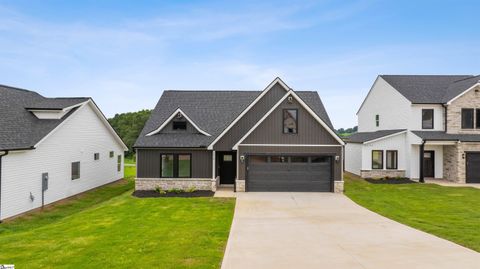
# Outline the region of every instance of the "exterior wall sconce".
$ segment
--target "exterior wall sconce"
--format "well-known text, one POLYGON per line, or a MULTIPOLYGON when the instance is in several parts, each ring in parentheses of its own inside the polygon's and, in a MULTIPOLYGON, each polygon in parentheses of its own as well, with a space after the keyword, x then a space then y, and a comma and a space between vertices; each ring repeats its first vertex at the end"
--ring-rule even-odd
POLYGON ((245 157, 246 156, 242 155, 240 157, 240 162, 243 163, 244 163, 245 159, 245 157))
POLYGON ((338 162, 340 160, 340 156, 336 155, 335 157, 335 161, 338 162))
POLYGON ((463 153, 462 155, 462 159, 465 159, 465 154, 463 153))

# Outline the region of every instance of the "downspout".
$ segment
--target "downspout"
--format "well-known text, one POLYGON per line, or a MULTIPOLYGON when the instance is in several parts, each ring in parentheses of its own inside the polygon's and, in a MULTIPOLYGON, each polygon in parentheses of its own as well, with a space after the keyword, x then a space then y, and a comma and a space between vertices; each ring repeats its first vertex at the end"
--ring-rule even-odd
POLYGON ((420 146, 420 157, 419 155, 420 163, 420 169, 419 174, 420 172, 419 178, 419 182, 421 183, 425 183, 424 178, 424 170, 423 172, 424 164, 424 149, 426 141, 424 140, 423 140, 421 145, 420 146))
POLYGON ((0 155, 0 223, 2 222, 1 213, 2 205, 1 201, 3 200, 1 200, 2 196, 1 198, 2 190, 2 157, 8 155, 9 152, 7 151, 3 151, 0 155))

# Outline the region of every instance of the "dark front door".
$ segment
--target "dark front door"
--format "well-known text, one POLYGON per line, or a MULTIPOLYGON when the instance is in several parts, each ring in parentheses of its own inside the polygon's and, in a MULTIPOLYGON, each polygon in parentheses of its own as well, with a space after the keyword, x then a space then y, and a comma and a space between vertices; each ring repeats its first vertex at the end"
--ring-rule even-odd
POLYGON ((480 152, 475 152, 477 153, 466 153, 466 183, 480 183, 480 152))
POLYGON ((220 152, 218 158, 219 156, 219 166, 220 184, 234 184, 235 180, 236 172, 236 153, 234 152, 220 152))
POLYGON ((256 156, 248 156, 247 179, 246 183, 247 191, 272 192, 330 192, 332 189, 332 156, 307 156, 265 155, 258 155, 256 156))
POLYGON ((435 152, 433 151, 424 151, 423 167, 424 171, 424 177, 435 177, 434 172, 435 168, 434 164, 435 156, 435 152))

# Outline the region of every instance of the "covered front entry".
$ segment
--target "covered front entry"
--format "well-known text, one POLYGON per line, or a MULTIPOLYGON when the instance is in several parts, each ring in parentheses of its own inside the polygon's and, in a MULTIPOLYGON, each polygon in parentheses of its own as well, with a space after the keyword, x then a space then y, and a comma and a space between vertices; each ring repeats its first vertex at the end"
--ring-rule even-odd
POLYGON ((423 155, 423 171, 424 177, 429 177, 434 178, 435 176, 435 151, 431 150, 425 150, 423 155))
POLYGON ((333 177, 333 167, 332 156, 322 155, 295 155, 291 154, 285 155, 280 154, 270 155, 248 155, 246 169, 246 191, 273 192, 328 192, 332 191, 333 177))
POLYGON ((480 183, 480 152, 467 152, 466 155, 466 183, 480 183))
POLYGON ((234 184, 236 175, 236 152, 232 151, 228 151, 230 152, 218 152, 217 155, 219 167, 220 184, 227 185, 234 184))

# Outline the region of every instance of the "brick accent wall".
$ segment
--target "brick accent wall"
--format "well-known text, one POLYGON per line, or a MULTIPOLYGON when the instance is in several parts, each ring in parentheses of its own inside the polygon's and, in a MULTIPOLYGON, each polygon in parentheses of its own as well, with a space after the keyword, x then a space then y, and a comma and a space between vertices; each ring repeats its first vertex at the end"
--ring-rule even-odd
POLYGON ((360 175, 363 178, 382 178, 389 177, 393 178, 400 177, 405 177, 405 170, 361 170, 360 175))
POLYGON ((245 192, 245 180, 236 180, 236 185, 235 183, 236 189, 236 191, 239 192, 245 192))
POLYGON ((158 186, 164 190, 174 189, 178 189, 187 190, 193 187, 197 190, 207 190, 216 191, 217 184, 216 180, 210 179, 199 179, 187 178, 183 179, 173 178, 174 179, 167 178, 163 178, 143 179, 137 178, 135 181, 135 190, 155 190, 158 186))
POLYGON ((480 143, 466 142, 462 142, 454 146, 444 146, 444 178, 450 181, 460 183, 466 183, 466 152, 480 152, 480 143))
MULTIPOLYGON (((480 87, 477 86, 475 89, 473 89, 457 99, 448 106, 447 111, 447 133, 456 134, 480 134, 480 129, 474 129, 462 130, 461 125, 461 108, 480 108, 480 87), (475 90, 479 90, 479 92, 475 92, 475 90)), ((476 117, 476 113, 474 113, 474 117, 476 117)))

